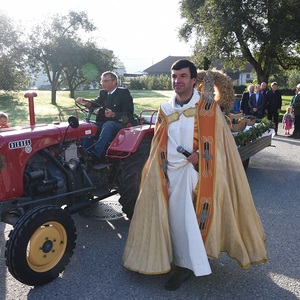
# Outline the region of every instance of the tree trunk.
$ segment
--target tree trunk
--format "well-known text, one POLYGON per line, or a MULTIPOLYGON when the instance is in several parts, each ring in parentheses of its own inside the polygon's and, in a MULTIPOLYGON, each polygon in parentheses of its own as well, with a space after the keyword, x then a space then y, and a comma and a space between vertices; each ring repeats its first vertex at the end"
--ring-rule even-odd
POLYGON ((265 69, 260 68, 256 69, 257 79, 258 79, 258 83, 266 82, 268 85, 268 82, 270 74, 270 68, 268 67, 263 68, 265 69))
POLYGON ((56 105, 56 88, 53 84, 51 87, 51 104, 56 105))
POLYGON ((60 72, 55 72, 53 71, 51 83, 51 104, 56 105, 56 94, 58 85, 58 81, 60 76, 60 72))
POLYGON ((70 88, 70 98, 74 99, 75 97, 75 88, 71 87, 73 88, 70 88))

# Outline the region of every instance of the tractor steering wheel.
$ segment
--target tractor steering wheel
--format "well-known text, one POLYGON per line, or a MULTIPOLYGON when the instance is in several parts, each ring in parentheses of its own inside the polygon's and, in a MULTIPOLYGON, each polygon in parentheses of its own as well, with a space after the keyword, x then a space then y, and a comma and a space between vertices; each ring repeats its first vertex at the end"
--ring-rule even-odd
POLYGON ((86 115, 88 114, 92 114, 97 115, 98 110, 103 107, 103 106, 98 103, 94 101, 89 100, 85 100, 84 99, 85 103, 89 103, 91 104, 89 108, 84 104, 79 102, 75 101, 75 105, 86 115))
POLYGON ((85 100, 84 99, 85 103, 89 103, 91 104, 89 108, 84 104, 79 102, 75 101, 75 104, 85 116, 85 120, 88 124, 89 123, 92 115, 97 115, 98 112, 103 106, 94 101, 89 100, 85 100))

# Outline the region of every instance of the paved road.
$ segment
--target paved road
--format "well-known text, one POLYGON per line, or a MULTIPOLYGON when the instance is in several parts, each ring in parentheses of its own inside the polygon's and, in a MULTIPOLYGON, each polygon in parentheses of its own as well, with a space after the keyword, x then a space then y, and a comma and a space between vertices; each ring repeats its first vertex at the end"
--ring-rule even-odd
POLYGON ((128 231, 129 222, 124 219, 108 222, 97 222, 82 218, 78 215, 74 216, 78 233, 77 245, 71 261, 66 270, 61 277, 43 287, 29 287, 18 282, 8 273, 5 267, 4 257, 5 239, 11 227, 0 223, 0 300, 23 299, 37 300, 72 299, 194 299, 300 299, 300 270, 299 255, 300 241, 299 237, 300 231, 299 213, 300 209, 300 140, 287 139, 282 133, 278 136, 274 137, 272 142, 273 146, 263 150, 251 158, 247 174, 256 205, 266 231, 269 260, 267 264, 252 267, 244 271, 224 253, 218 260, 211 260, 212 276, 193 278, 185 283, 180 289, 174 292, 165 291, 163 286, 169 275, 149 276, 136 274, 123 268, 121 258, 128 231))

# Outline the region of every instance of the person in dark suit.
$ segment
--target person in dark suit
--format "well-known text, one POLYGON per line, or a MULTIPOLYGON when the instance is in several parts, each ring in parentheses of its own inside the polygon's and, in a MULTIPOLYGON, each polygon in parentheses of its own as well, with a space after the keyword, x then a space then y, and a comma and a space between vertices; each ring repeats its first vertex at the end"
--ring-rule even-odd
POLYGON ((300 82, 296 87, 296 93, 297 93, 292 105, 294 113, 294 130, 292 135, 288 136, 290 138, 300 139, 300 82))
POLYGON ((261 82, 260 87, 260 93, 264 95, 265 96, 266 96, 266 92, 267 93, 269 89, 268 90, 267 83, 265 82, 261 82))
POLYGON ((263 94, 260 93, 260 86, 259 84, 255 86, 255 93, 251 95, 249 102, 250 110, 250 114, 257 117, 258 119, 262 119, 264 115, 265 103, 265 99, 263 95, 263 94))
MULTIPOLYGON (((268 91, 269 90, 266 82, 261 82, 260 87, 260 95, 261 93, 264 97, 264 101, 266 105, 266 94, 268 91)), ((263 118, 265 115, 266 107, 264 107, 263 112, 263 118)))
POLYGON ((278 87, 277 82, 273 82, 271 85, 271 90, 268 91, 266 95, 266 113, 268 117, 268 120, 272 120, 275 124, 275 135, 277 135, 278 127, 278 119, 282 104, 282 97, 281 93, 278 89, 278 87))
MULTIPOLYGON (((103 161, 105 158, 105 152, 109 144, 121 129, 128 126, 133 123, 133 116, 134 110, 133 99, 129 91, 124 88, 118 87, 118 77, 114 72, 108 71, 102 74, 100 83, 102 84, 102 88, 99 92, 99 97, 91 101, 87 101, 81 97, 77 98, 76 101, 83 104, 88 107, 92 106, 97 107, 99 104, 101 107, 98 112, 96 119, 96 123, 98 127, 98 134, 99 136, 97 141, 90 153, 96 161, 103 161)), ((89 139, 84 141, 83 145, 90 150, 92 143, 91 139, 89 139)))
POLYGON ((240 111, 245 115, 249 115, 250 114, 250 110, 249 101, 251 96, 254 92, 254 87, 253 85, 249 85, 248 88, 248 92, 244 92, 242 98, 241 103, 241 107, 240 111))

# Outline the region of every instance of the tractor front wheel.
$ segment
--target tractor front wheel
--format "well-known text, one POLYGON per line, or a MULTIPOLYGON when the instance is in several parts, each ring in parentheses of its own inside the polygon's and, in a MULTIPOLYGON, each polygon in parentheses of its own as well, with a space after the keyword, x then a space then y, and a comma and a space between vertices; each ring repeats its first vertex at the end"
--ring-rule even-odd
POLYGON ((76 244, 76 230, 74 222, 69 213, 58 207, 47 205, 48 206, 37 207, 29 211, 19 219, 10 233, 9 238, 6 244, 6 249, 5 254, 7 267, 14 278, 23 283, 29 285, 36 286, 45 284, 57 278, 65 268, 69 262, 76 244))

